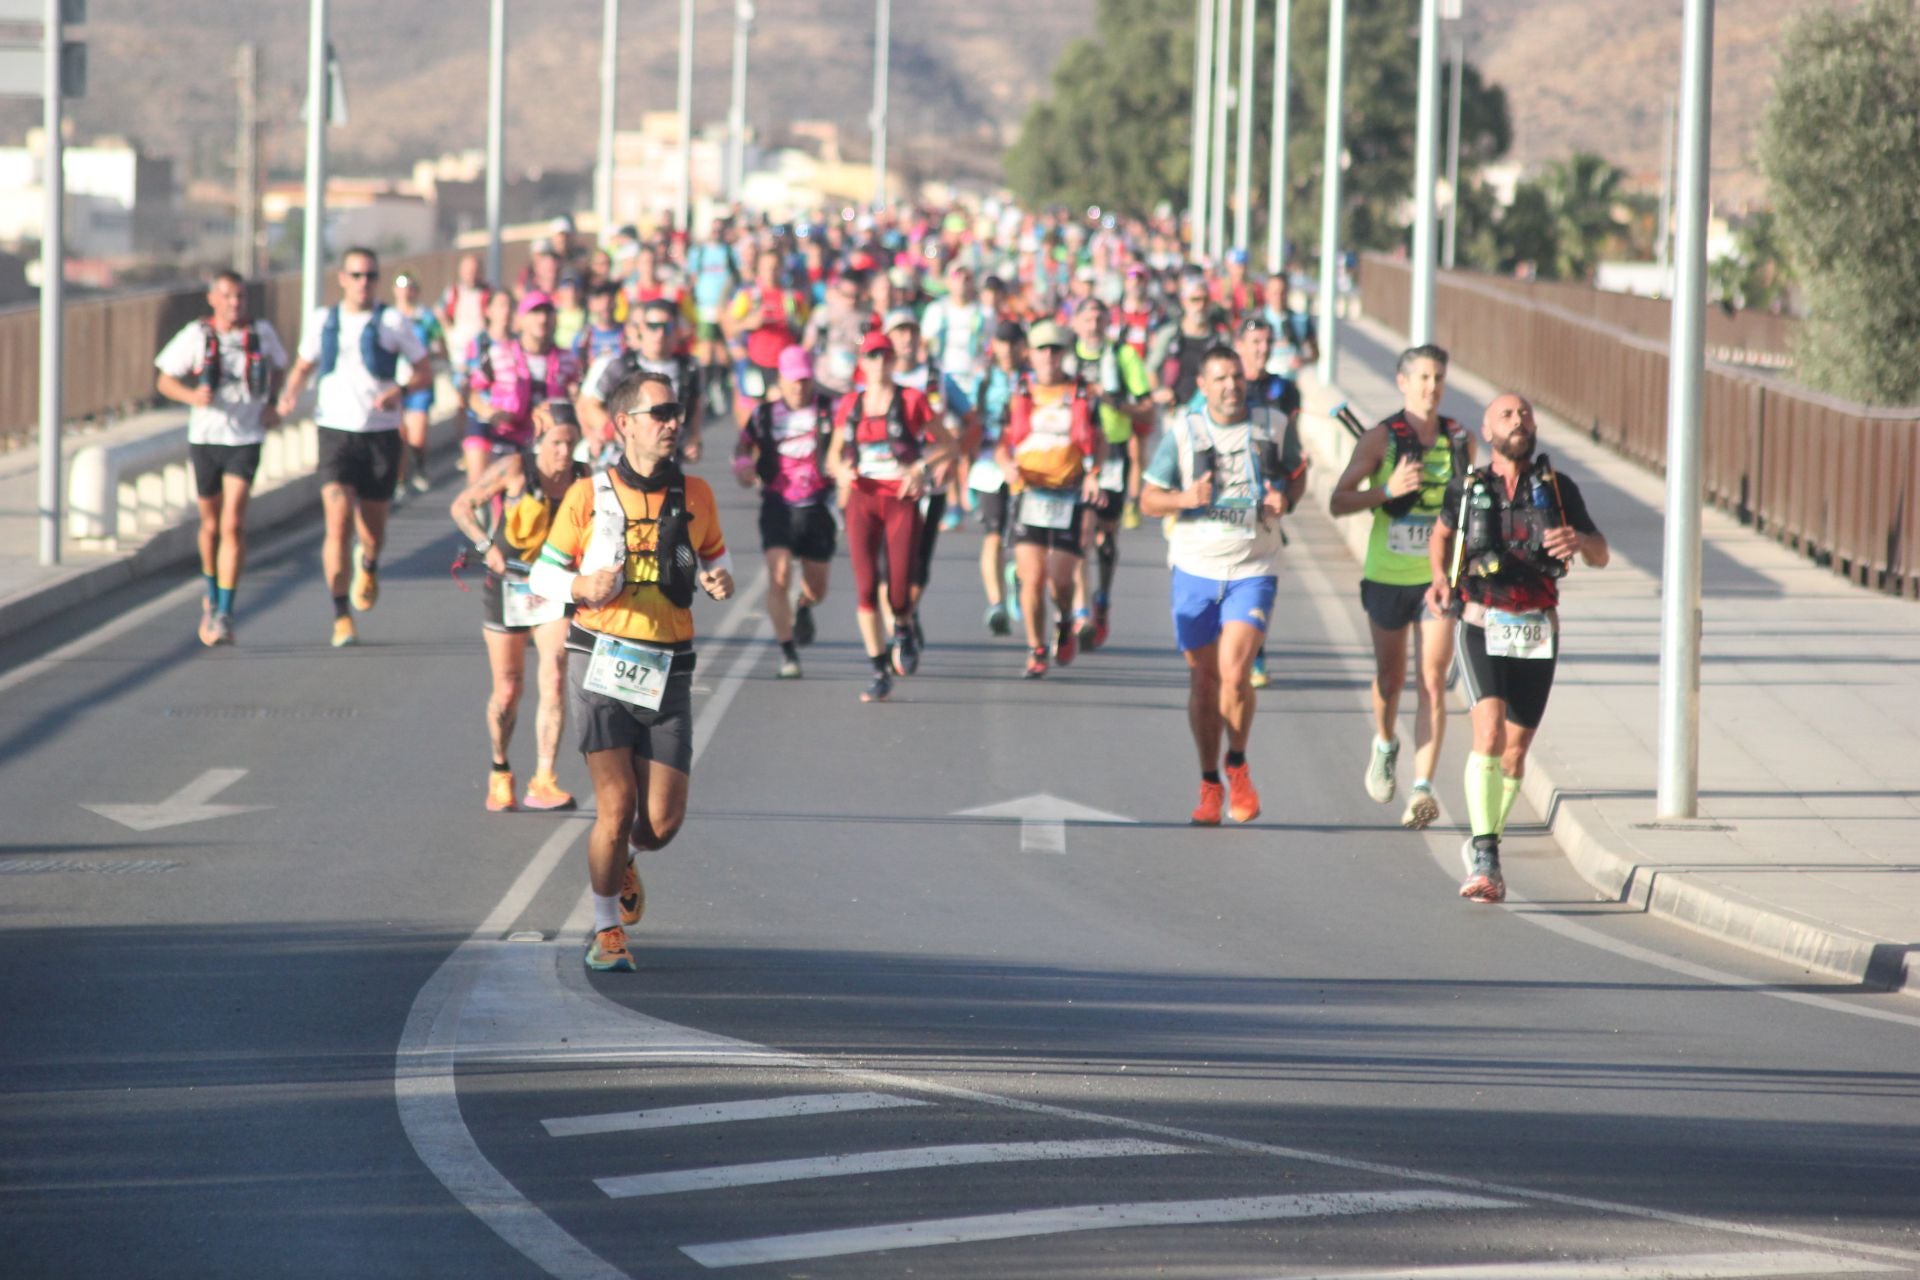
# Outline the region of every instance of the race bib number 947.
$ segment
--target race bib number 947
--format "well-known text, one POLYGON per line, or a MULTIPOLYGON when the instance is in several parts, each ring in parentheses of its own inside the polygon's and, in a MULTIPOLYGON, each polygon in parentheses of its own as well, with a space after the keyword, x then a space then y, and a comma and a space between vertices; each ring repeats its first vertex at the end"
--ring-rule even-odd
POLYGON ((584 689, 649 710, 659 710, 673 659, 670 652, 627 643, 603 634, 596 641, 583 682, 584 689))

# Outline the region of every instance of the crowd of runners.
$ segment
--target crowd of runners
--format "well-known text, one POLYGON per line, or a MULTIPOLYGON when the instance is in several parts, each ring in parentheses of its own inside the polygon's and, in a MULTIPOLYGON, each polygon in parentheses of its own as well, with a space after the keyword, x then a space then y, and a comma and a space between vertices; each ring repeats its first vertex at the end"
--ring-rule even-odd
MULTIPOLYGON (((591 969, 633 969, 625 932, 645 909, 633 854, 667 845, 685 818, 690 770, 694 592, 728 599, 734 570, 712 485, 689 469, 711 451, 729 455, 733 482, 759 492, 758 528, 780 679, 799 679, 845 542, 854 616, 872 671, 859 697, 882 703, 919 670, 929 640, 920 613, 939 537, 976 525, 983 631, 1022 641, 1008 676, 1036 680, 1099 651, 1110 635, 1122 532, 1150 519, 1165 528, 1174 642, 1189 668, 1188 717, 1199 760, 1198 825, 1255 821, 1262 808, 1246 756, 1289 516, 1308 489, 1297 374, 1318 357, 1315 329, 1284 273, 1258 278, 1239 249, 1217 264, 1189 262, 1174 224, 990 209, 817 214, 785 225, 722 217, 693 238, 621 228, 592 245, 559 219, 513 281, 486 281, 475 256, 437 299, 360 247, 341 255, 340 302, 310 315, 291 355, 269 323, 247 316, 245 280, 225 272, 209 286, 209 316, 188 326, 157 357, 160 393, 188 406, 207 595, 198 635, 209 646, 233 643, 247 499, 266 428, 309 401, 318 432, 333 646, 351 646, 380 598, 380 558, 391 508, 431 489, 426 433, 439 369, 450 375, 465 428, 452 517, 482 578, 482 630, 490 665, 488 809, 571 809, 558 764, 571 725, 593 789, 591 969), (532 648, 536 765, 523 792, 508 759, 532 648)), ((1399 799, 1399 708, 1410 659, 1415 673, 1414 766, 1401 823, 1420 830, 1440 818, 1435 778, 1455 662, 1472 704, 1463 898, 1501 902, 1500 836, 1546 704, 1559 645, 1558 581, 1573 560, 1604 566, 1609 553, 1574 484, 1538 453, 1532 406, 1503 394, 1472 427, 1440 415, 1447 353, 1426 345, 1403 353, 1396 373, 1403 408, 1359 436, 1329 509, 1372 522, 1359 591, 1377 659, 1364 789, 1382 805, 1399 799)))

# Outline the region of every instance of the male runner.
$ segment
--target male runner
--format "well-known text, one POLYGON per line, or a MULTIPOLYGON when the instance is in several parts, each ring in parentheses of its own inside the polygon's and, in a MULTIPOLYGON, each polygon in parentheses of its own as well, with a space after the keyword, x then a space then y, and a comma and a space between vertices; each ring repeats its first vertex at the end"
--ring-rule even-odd
MULTIPOLYGON (((1262 315, 1249 315, 1242 323, 1234 346, 1241 358, 1243 373, 1248 380, 1248 400, 1251 405, 1268 407, 1284 415, 1296 429, 1303 402, 1292 375, 1271 372, 1271 357, 1275 334, 1272 326, 1262 315)), ((1269 681, 1264 643, 1255 657, 1250 679, 1254 689, 1266 688, 1269 681)))
POLYGON ((401 406, 405 394, 429 388, 434 373, 414 329, 396 310, 374 301, 380 270, 375 252, 358 246, 344 253, 338 277, 343 301, 309 316, 295 363, 279 400, 282 417, 291 414, 311 378, 318 377, 314 420, 319 430, 319 473, 325 523, 322 552, 323 570, 334 609, 333 647, 356 644, 357 632, 348 608, 369 612, 378 601, 377 563, 399 467, 401 406), (412 377, 404 386, 394 382, 401 357, 412 363, 412 377), (349 541, 357 533, 358 549, 353 556, 349 594, 349 541))
POLYGON ((701 370, 694 356, 677 351, 678 311, 671 302, 657 298, 642 304, 628 317, 625 351, 600 358, 587 372, 577 404, 587 440, 597 447, 607 443, 621 448, 607 408, 608 399, 619 384, 639 372, 651 372, 665 377, 686 414, 678 431, 682 459, 695 462, 701 457, 701 431, 703 416, 701 370))
POLYGON ((794 346, 780 353, 778 394, 759 406, 739 435, 734 466, 741 485, 762 489, 760 529, 769 576, 767 611, 783 656, 777 677, 792 680, 802 676, 798 648, 812 644, 817 632, 811 609, 825 598, 838 530, 828 503, 834 487, 826 472, 825 459, 832 426, 833 401, 814 386, 812 362, 803 347, 794 346), (797 608, 791 597, 794 561, 801 564, 801 581, 797 608))
POLYGON ((1008 422, 996 456, 1014 494, 1015 557, 1029 650, 1026 677, 1034 680, 1047 674, 1049 652, 1046 642, 1047 602, 1050 595, 1059 621, 1052 651, 1053 664, 1068 666, 1077 654, 1077 637, 1072 614, 1077 572, 1083 558, 1083 521, 1099 496, 1098 475, 1106 448, 1094 420, 1093 405, 1081 383, 1065 372, 1068 338, 1057 324, 1043 320, 1029 331, 1033 375, 1013 395, 1008 422))
POLYGON ((1152 420, 1151 384, 1143 362, 1131 346, 1108 339, 1107 305, 1095 297, 1082 302, 1072 321, 1077 340, 1067 362, 1068 373, 1079 378, 1097 396, 1099 422, 1105 442, 1105 458, 1098 475, 1099 493, 1092 510, 1096 578, 1089 591, 1083 564, 1081 594, 1076 619, 1081 645, 1090 651, 1105 643, 1110 627, 1111 592, 1118 561, 1118 532, 1126 506, 1138 503, 1142 469, 1142 428, 1150 429, 1152 420))
MULTIPOLYGON (((403 399, 401 424, 403 447, 393 501, 396 510, 404 501, 409 485, 414 493, 426 493, 430 487, 427 469, 428 420, 435 393, 430 384, 426 390, 409 391, 403 399)), ((432 360, 448 358, 444 331, 435 312, 423 303, 420 285, 415 277, 403 272, 394 279, 394 306, 411 326, 432 360)), ((396 374, 398 380, 405 382, 411 379, 411 365, 403 360, 396 374)))
POLYGON ((1376 664, 1373 692, 1374 739, 1365 776, 1366 792, 1379 804, 1391 803, 1396 791, 1398 706, 1406 678, 1409 632, 1414 634, 1414 655, 1419 675, 1416 720, 1416 777, 1401 823, 1411 829, 1424 829, 1440 816, 1431 781, 1444 740, 1446 680, 1455 647, 1452 623, 1428 608, 1428 543, 1449 482, 1472 465, 1473 443, 1457 422, 1438 414, 1448 365, 1447 352, 1431 344, 1403 351, 1395 374, 1404 408, 1363 434, 1331 496, 1330 511, 1336 517, 1370 510, 1373 522, 1359 591, 1369 619, 1376 664))
POLYGON ((1461 849, 1468 876, 1459 893, 1472 902, 1499 903, 1506 889, 1499 862, 1499 842, 1552 686, 1561 637, 1557 583, 1576 554, 1592 567, 1604 567, 1611 557, 1608 542, 1593 523, 1577 484, 1554 471, 1544 454, 1536 456, 1537 429, 1531 404, 1515 394, 1499 395, 1488 407, 1481 431, 1491 450, 1490 466, 1452 479, 1429 545, 1428 609, 1439 616, 1461 605, 1458 638, 1474 736, 1463 779, 1472 834, 1461 849))
POLYGON ((1200 370, 1209 350, 1228 341, 1227 331, 1215 322, 1206 279, 1191 273, 1182 277, 1179 286, 1180 315, 1155 334, 1149 350, 1148 367, 1155 379, 1154 402, 1162 411, 1164 425, 1183 418, 1199 393, 1200 370))
POLYGON ((984 531, 979 565, 987 606, 984 622, 991 635, 1006 636, 1011 630, 1003 567, 1004 541, 1009 529, 1010 488, 995 454, 1009 418, 1011 400, 1027 374, 1026 332, 1016 321, 1004 320, 995 329, 990 365, 971 398, 973 408, 966 421, 961 454, 966 460, 962 482, 970 493, 984 531))
POLYGON ((246 512, 266 430, 279 422, 274 397, 290 360, 270 321, 250 319, 244 279, 234 271, 221 271, 213 279, 206 294, 211 316, 185 326, 156 356, 157 390, 166 398, 188 406, 188 442, 200 512, 199 551, 207 591, 198 633, 203 646, 234 642, 233 601, 246 552, 246 512))
POLYGON ((568 641, 572 710, 595 793, 596 816, 587 844, 595 931, 583 958, 589 970, 634 970, 624 927, 638 923, 644 908, 644 889, 633 863, 634 853, 665 848, 685 820, 692 757, 693 593, 696 585, 717 601, 731 597, 735 585, 713 494, 703 479, 684 475, 676 461, 683 410, 663 376, 643 371, 622 382, 606 401, 624 449, 612 467, 568 490, 529 580, 532 592, 545 598, 573 600, 579 606, 568 641))
POLYGON ((1281 544, 1280 518, 1291 511, 1306 487, 1298 435, 1283 414, 1249 407, 1240 359, 1230 347, 1210 349, 1201 369, 1205 407, 1174 417, 1147 469, 1140 505, 1150 519, 1175 516, 1168 529, 1174 632, 1190 670, 1188 718, 1198 752, 1201 773, 1200 798, 1190 820, 1197 825, 1219 825, 1224 804, 1235 822, 1252 822, 1262 809, 1245 760, 1255 706, 1250 683, 1251 663, 1269 625, 1278 585, 1273 566, 1281 544), (1226 745, 1224 786, 1220 769, 1223 731, 1226 745))

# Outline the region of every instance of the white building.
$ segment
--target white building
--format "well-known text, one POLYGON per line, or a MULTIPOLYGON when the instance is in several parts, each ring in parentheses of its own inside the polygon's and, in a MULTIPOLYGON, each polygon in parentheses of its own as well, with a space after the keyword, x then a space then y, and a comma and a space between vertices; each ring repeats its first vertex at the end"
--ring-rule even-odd
MULTIPOLYGON (((86 146, 69 146, 64 149, 66 245, 72 257, 118 259, 165 254, 174 250, 172 162, 145 156, 126 139, 108 137, 86 146)), ((18 245, 40 241, 44 208, 44 137, 41 130, 30 131, 25 147, 0 147, 0 244, 18 245)))

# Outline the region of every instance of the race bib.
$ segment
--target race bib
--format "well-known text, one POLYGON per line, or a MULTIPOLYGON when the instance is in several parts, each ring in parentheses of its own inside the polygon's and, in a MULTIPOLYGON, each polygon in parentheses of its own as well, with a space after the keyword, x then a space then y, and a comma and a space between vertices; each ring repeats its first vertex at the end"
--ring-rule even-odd
POLYGON ((1485 621, 1486 647, 1488 655, 1516 659, 1552 659, 1555 653, 1555 636, 1551 620, 1545 611, 1514 613, 1488 608, 1485 621))
POLYGON ((1103 461, 1098 474, 1098 485, 1103 492, 1118 493, 1124 491, 1126 476, 1126 458, 1122 456, 1109 456, 1103 461))
POLYGON ((661 705, 672 660, 671 652, 630 643, 605 634, 597 638, 583 682, 584 689, 648 710, 658 710, 661 705))
POLYGON ((741 372, 741 391, 744 397, 754 399, 764 398, 767 389, 764 372, 757 366, 749 364, 741 372))
POLYGON ((510 580, 503 581, 503 623, 509 627, 525 627, 536 626, 564 617, 567 603, 562 599, 541 597, 533 594, 529 582, 510 580))
POLYGON ((1020 523, 1030 527, 1057 530, 1066 530, 1072 527, 1078 494, 1072 490, 1049 490, 1029 489, 1022 494, 1020 523))
POLYGON ((975 491, 990 493, 999 491, 1007 483, 996 459, 990 455, 984 455, 973 463, 969 471, 969 488, 975 491))
POLYGON ((1390 520, 1387 530, 1387 545, 1390 553, 1426 557, 1435 522, 1432 517, 1401 517, 1390 520))
POLYGON ((1223 538, 1252 541, 1257 534, 1257 511, 1249 506, 1215 505, 1204 509, 1198 516, 1196 522, 1204 526, 1208 532, 1223 538))

